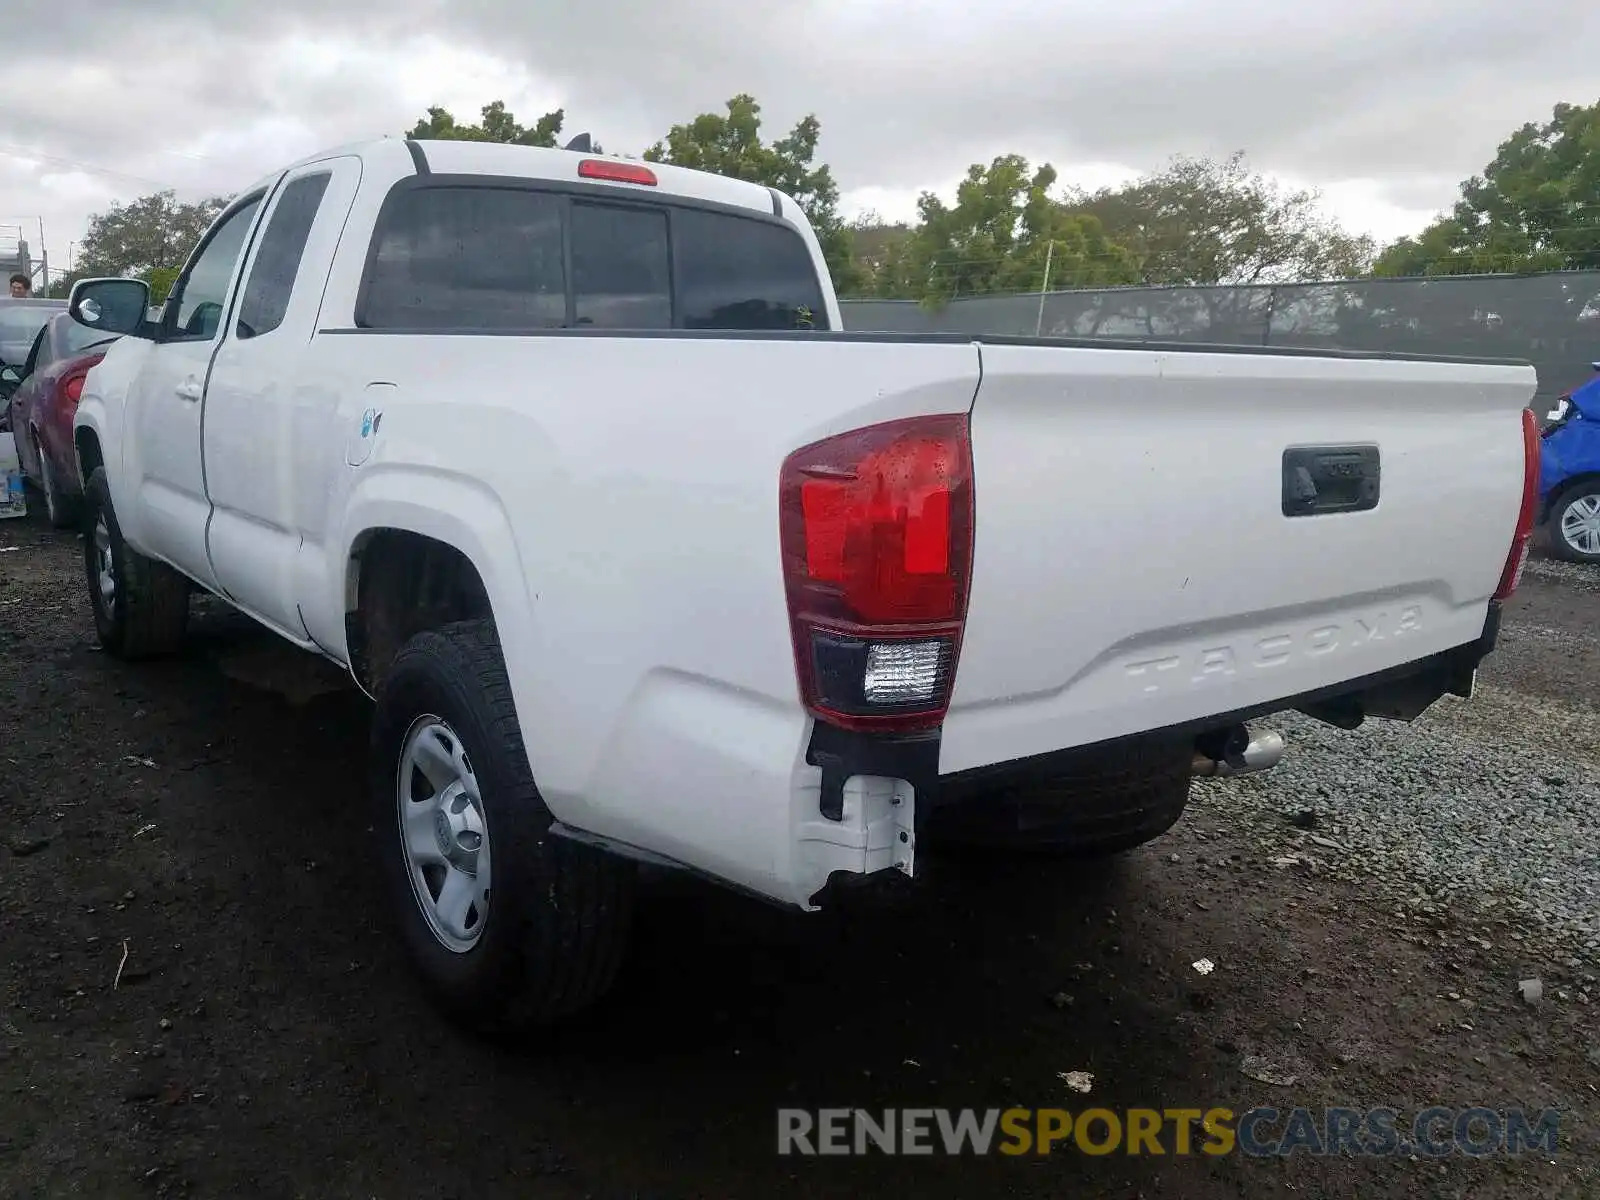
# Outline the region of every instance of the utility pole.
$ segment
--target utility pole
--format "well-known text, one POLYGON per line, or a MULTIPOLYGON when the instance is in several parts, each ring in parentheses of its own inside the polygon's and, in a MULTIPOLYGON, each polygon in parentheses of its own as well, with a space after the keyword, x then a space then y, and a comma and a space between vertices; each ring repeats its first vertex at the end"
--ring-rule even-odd
POLYGON ((1045 297, 1049 287, 1053 257, 1053 240, 1047 244, 1047 256, 1039 298, 1038 313, 1036 324, 1036 337, 1041 335, 1045 301, 1045 297))

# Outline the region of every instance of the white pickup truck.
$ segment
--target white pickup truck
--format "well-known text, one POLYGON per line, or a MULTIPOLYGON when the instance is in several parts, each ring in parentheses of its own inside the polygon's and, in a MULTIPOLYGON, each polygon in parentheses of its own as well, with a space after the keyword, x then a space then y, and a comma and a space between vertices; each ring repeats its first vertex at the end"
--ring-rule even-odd
POLYGON ((570 150, 385 140, 309 157, 245 190, 211 226, 154 323, 140 281, 80 281, 69 306, 76 319, 122 337, 89 376, 75 417, 89 593, 104 648, 129 659, 173 650, 183 635, 193 590, 213 592, 293 643, 346 667, 375 703, 371 782, 379 859, 411 959, 440 1002, 481 1026, 518 1029, 578 1011, 610 986, 626 945, 638 863, 672 864, 777 902, 814 910, 853 878, 920 874, 940 837, 1107 853, 1153 839, 1180 817, 1194 772, 1249 760, 1245 719, 1294 708, 1351 728, 1368 715, 1410 720, 1445 693, 1467 696, 1527 551, 1538 467, 1531 366, 1238 348, 845 332, 816 238, 793 199, 752 183, 570 150))

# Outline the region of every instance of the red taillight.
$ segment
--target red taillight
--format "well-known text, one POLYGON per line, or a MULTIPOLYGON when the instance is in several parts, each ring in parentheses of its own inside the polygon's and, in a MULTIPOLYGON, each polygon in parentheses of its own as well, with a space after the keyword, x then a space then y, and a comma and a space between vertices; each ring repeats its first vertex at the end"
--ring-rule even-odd
POLYGON ((1518 586, 1527 557, 1535 522, 1540 476, 1540 460, 1541 442, 1537 418, 1532 410, 1524 409, 1522 413, 1522 427, 1524 446, 1524 484, 1521 504, 1513 541, 1494 598, 1500 600, 1508 598, 1518 586))
POLYGON ((798 678, 803 701, 820 719, 851 729, 906 729, 938 725, 948 707, 966 610, 973 541, 973 483, 967 415, 917 417, 860 429, 813 444, 789 456, 780 473, 781 548, 798 678))
POLYGON ((74 374, 64 379, 61 386, 63 394, 67 400, 75 404, 79 402, 87 374, 74 374))
POLYGON ((597 159, 584 159, 578 165, 578 173, 581 178, 612 182, 621 182, 655 187, 658 181, 654 173, 649 168, 633 163, 620 163, 597 159))

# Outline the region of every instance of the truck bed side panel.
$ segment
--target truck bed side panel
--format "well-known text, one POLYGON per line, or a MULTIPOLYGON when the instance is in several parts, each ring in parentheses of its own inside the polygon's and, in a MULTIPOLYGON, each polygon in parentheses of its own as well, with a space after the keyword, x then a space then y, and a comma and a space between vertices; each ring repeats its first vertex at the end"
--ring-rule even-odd
MULTIPOLYGON (((348 400, 341 420, 356 430, 368 381, 393 380, 370 457, 343 475, 330 510, 411 528, 415 507, 442 519, 461 509, 453 497, 469 492, 484 499, 461 518, 486 545, 497 530, 510 551, 479 567, 489 583, 526 745, 542 793, 557 817, 576 828, 651 849, 763 893, 787 896, 794 865, 778 858, 804 814, 787 807, 810 727, 797 688, 779 546, 778 481, 783 458, 800 445, 863 425, 920 414, 968 412, 978 384, 978 351, 969 343, 922 345, 832 340, 561 336, 419 336, 353 332, 319 334, 307 373, 348 400)), ((344 616, 347 547, 360 530, 350 529, 330 549, 323 585, 306 615, 308 628, 336 625, 344 616)))

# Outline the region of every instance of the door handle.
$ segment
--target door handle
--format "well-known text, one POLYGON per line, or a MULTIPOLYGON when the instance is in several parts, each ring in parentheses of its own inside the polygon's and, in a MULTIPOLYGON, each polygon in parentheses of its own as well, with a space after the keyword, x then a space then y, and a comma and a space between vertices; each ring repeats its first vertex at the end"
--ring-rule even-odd
POLYGON ((176 386, 175 390, 177 397, 185 401, 198 402, 202 396, 202 388, 199 380, 191 376, 176 386))

